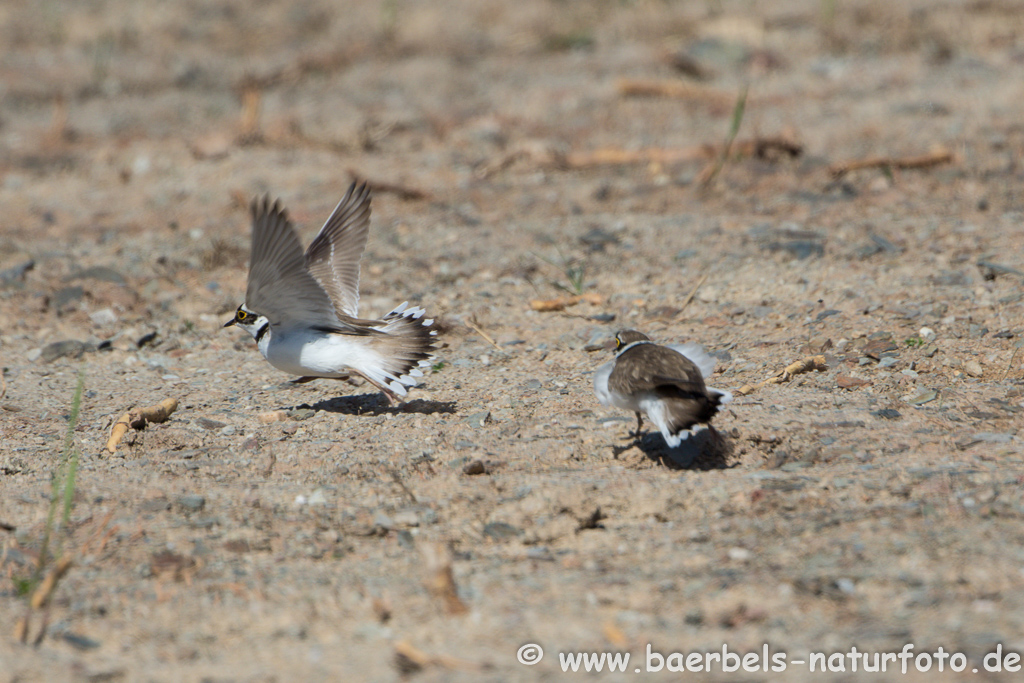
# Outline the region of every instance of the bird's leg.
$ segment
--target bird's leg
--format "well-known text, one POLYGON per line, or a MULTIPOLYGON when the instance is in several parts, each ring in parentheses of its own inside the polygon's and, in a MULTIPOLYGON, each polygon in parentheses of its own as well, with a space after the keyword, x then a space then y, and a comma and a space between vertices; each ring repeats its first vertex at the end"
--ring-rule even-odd
POLYGON ((716 451, 721 451, 724 447, 724 440, 718 431, 711 424, 707 424, 707 429, 711 436, 712 441, 715 447, 716 451))
POLYGON ((642 414, 640 412, 636 412, 637 422, 637 426, 635 434, 635 438, 639 439, 641 435, 641 431, 643 422, 642 414))
POLYGON ((388 398, 389 405, 393 405, 401 403, 401 400, 393 390, 386 386, 368 377, 364 373, 352 370, 357 374, 381 391, 388 398))

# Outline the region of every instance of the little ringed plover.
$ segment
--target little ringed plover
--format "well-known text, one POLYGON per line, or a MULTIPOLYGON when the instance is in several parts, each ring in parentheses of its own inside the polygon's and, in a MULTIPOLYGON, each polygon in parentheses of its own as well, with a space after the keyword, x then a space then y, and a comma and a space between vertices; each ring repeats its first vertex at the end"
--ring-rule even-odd
POLYGON ((395 402, 407 394, 407 387, 415 386, 423 368, 430 365, 436 333, 433 320, 424 318, 424 309, 403 303, 379 320, 358 318, 360 258, 367 241, 370 216, 370 187, 353 183, 305 252, 283 206, 267 197, 251 202, 252 242, 246 298, 226 327, 236 325, 251 333, 265 359, 278 370, 301 377, 294 382, 307 382, 319 378, 345 379, 352 373, 360 375, 395 402))
POLYGON ((690 429, 696 424, 707 424, 710 430, 710 422, 722 405, 732 400, 730 392, 706 387, 705 380, 714 369, 715 362, 698 344, 657 345, 644 334, 634 330, 625 330, 615 336, 617 354, 614 359, 598 368, 594 376, 595 393, 601 404, 634 411, 637 417, 637 438, 640 433, 644 414, 657 426, 669 447, 678 447, 690 434, 690 429))

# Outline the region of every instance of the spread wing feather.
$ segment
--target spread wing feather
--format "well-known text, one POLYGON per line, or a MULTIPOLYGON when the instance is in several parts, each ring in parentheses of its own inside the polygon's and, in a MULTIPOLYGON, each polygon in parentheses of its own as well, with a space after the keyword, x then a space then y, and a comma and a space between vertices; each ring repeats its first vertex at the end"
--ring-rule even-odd
POLYGON ((360 259, 367 241, 370 218, 370 187, 365 183, 358 185, 353 183, 325 223, 305 253, 305 263, 308 271, 326 293, 338 313, 355 318, 358 314, 360 265, 360 259))
POLYGON ((250 208, 253 221, 252 247, 245 304, 254 311, 267 317, 273 327, 295 323, 336 327, 341 324, 329 297, 309 272, 301 245, 287 214, 278 201, 270 203, 269 196, 254 200, 250 208))

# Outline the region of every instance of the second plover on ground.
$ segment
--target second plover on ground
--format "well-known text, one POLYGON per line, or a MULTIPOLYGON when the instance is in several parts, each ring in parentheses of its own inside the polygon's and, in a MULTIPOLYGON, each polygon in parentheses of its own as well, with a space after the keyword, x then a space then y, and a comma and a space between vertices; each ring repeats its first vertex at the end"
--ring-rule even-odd
POLYGON ((699 423, 708 425, 722 405, 732 400, 731 392, 706 387, 705 380, 714 369, 715 361, 697 344, 658 346, 644 334, 633 329, 616 334, 616 357, 596 370, 594 377, 595 392, 601 404, 635 412, 637 417, 637 438, 640 434, 643 413, 657 426, 669 447, 676 448, 690 435, 690 429, 699 423))

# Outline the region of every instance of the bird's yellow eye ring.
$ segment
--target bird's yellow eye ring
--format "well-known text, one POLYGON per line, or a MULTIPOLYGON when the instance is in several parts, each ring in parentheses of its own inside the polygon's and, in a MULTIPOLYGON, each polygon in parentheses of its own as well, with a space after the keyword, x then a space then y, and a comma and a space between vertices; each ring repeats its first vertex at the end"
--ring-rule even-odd
POLYGON ((236 318, 240 321, 244 321, 248 315, 246 311, 239 309, 236 314, 236 318))

